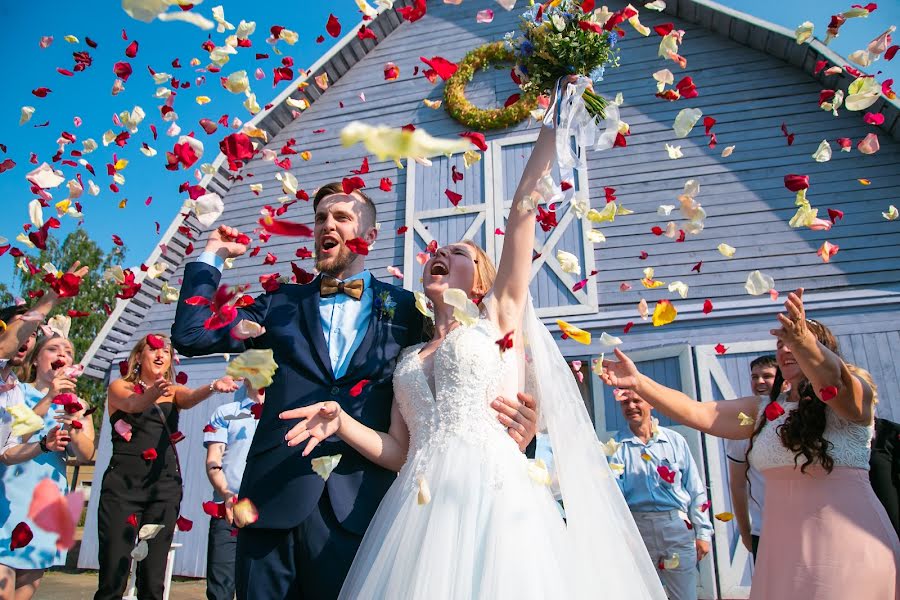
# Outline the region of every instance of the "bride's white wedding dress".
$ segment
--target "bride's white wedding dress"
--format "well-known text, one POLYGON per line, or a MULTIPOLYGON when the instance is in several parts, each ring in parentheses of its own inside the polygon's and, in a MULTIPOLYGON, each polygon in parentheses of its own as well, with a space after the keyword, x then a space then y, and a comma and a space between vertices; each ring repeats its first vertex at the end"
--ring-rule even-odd
MULTIPOLYGON (((624 598, 665 598, 650 560, 626 507, 627 525, 619 528, 613 521, 622 519, 624 502, 613 480, 604 483, 602 494, 618 493, 617 513, 600 517, 601 524, 587 522, 580 535, 572 535, 579 525, 577 499, 566 495, 565 467, 559 473, 568 515, 568 525, 562 518, 541 470, 521 453, 489 404, 498 394, 513 398, 520 387, 519 366, 538 359, 537 353, 528 355, 512 350, 501 353, 496 341, 502 336, 492 321, 481 317, 474 326, 453 329, 433 354, 433 392, 419 352, 423 344, 408 348, 400 357, 394 373, 395 399, 411 433, 408 459, 375 515, 344 584, 341 599, 473 599, 624 598)), ((612 477, 592 430, 596 473, 582 473, 584 478, 612 477)), ((554 400, 536 390, 542 411, 554 412, 554 400)), ((567 368, 544 386, 564 387, 562 378, 573 379, 567 368)), ((589 511, 608 511, 609 498, 598 497, 589 511)), ((556 461, 567 459, 558 452, 552 424, 548 422, 556 461)), ((576 483, 578 493, 589 494, 582 482, 576 483)))

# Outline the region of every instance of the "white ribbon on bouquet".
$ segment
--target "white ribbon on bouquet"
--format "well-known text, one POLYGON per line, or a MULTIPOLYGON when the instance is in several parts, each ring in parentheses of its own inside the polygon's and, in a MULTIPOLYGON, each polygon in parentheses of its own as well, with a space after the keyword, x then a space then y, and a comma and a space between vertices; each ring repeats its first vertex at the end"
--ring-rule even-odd
POLYGON ((566 83, 566 77, 557 81, 554 102, 547 108, 543 121, 544 126, 556 129, 557 158, 562 181, 573 181, 575 168, 587 170, 586 154, 588 150, 598 151, 612 148, 615 143, 620 123, 618 106, 610 100, 605 109, 605 118, 598 122, 589 112, 582 95, 591 83, 589 77, 579 76, 574 83, 566 83), (575 141, 574 149, 571 140, 574 135, 575 141))

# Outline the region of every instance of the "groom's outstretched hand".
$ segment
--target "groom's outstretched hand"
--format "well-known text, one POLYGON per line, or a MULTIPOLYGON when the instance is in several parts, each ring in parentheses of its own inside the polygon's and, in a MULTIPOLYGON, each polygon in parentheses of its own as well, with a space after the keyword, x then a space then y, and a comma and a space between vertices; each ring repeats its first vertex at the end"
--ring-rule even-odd
POLYGON ((238 229, 225 225, 219 225, 210 235, 206 245, 205 250, 219 255, 222 259, 235 258, 244 254, 248 248, 248 244, 242 242, 249 241, 247 237, 242 235, 238 229))
POLYGON ((517 399, 511 399, 501 396, 496 398, 492 403, 492 407, 498 411, 498 420, 508 428, 508 432, 523 453, 536 435, 538 418, 537 413, 537 403, 533 396, 525 393, 517 393, 517 399))

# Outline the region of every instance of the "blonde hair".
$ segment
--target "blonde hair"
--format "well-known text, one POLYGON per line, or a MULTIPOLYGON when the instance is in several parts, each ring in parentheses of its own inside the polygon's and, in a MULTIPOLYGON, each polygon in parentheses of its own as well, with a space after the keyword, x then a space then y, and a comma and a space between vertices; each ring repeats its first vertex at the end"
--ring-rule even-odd
POLYGON ((850 363, 845 363, 850 373, 865 382, 871 389, 874 403, 878 402, 877 386, 874 381, 870 372, 863 368, 850 363))
POLYGON ((475 286, 479 295, 484 295, 488 293, 493 286, 496 276, 496 269, 492 261, 485 251, 472 240, 464 240, 459 243, 465 244, 473 250, 476 265, 475 272, 475 286))
POLYGON ((175 360, 174 351, 168 335, 160 333, 150 333, 141 338, 135 345, 128 356, 127 363, 128 371, 121 379, 130 382, 136 382, 140 377, 140 356, 145 348, 148 344, 147 339, 151 335, 161 338, 166 344, 168 348, 170 357, 170 365, 165 378, 169 381, 175 381, 175 373, 174 364, 175 360))
POLYGON ((56 335, 44 336, 38 339, 28 356, 22 367, 22 381, 28 383, 35 383, 37 375, 37 368, 36 361, 39 354, 50 341, 59 340, 63 340, 67 342, 73 351, 73 365, 74 363, 74 345, 70 340, 59 335, 55 334, 56 335))

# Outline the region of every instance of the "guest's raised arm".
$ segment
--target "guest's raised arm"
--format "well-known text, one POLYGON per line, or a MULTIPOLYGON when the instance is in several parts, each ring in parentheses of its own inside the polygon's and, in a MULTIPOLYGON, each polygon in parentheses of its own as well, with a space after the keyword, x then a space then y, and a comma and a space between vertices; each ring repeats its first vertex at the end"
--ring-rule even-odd
POLYGON ((665 386, 642 374, 626 354, 616 347, 615 354, 618 361, 604 360, 602 364, 603 368, 600 378, 609 386, 633 390, 663 414, 682 424, 705 433, 728 439, 746 439, 752 435, 754 428, 750 425, 742 425, 741 412, 755 420, 760 402, 758 397, 745 397, 734 400, 725 400, 713 402, 698 402, 679 391, 665 386))

